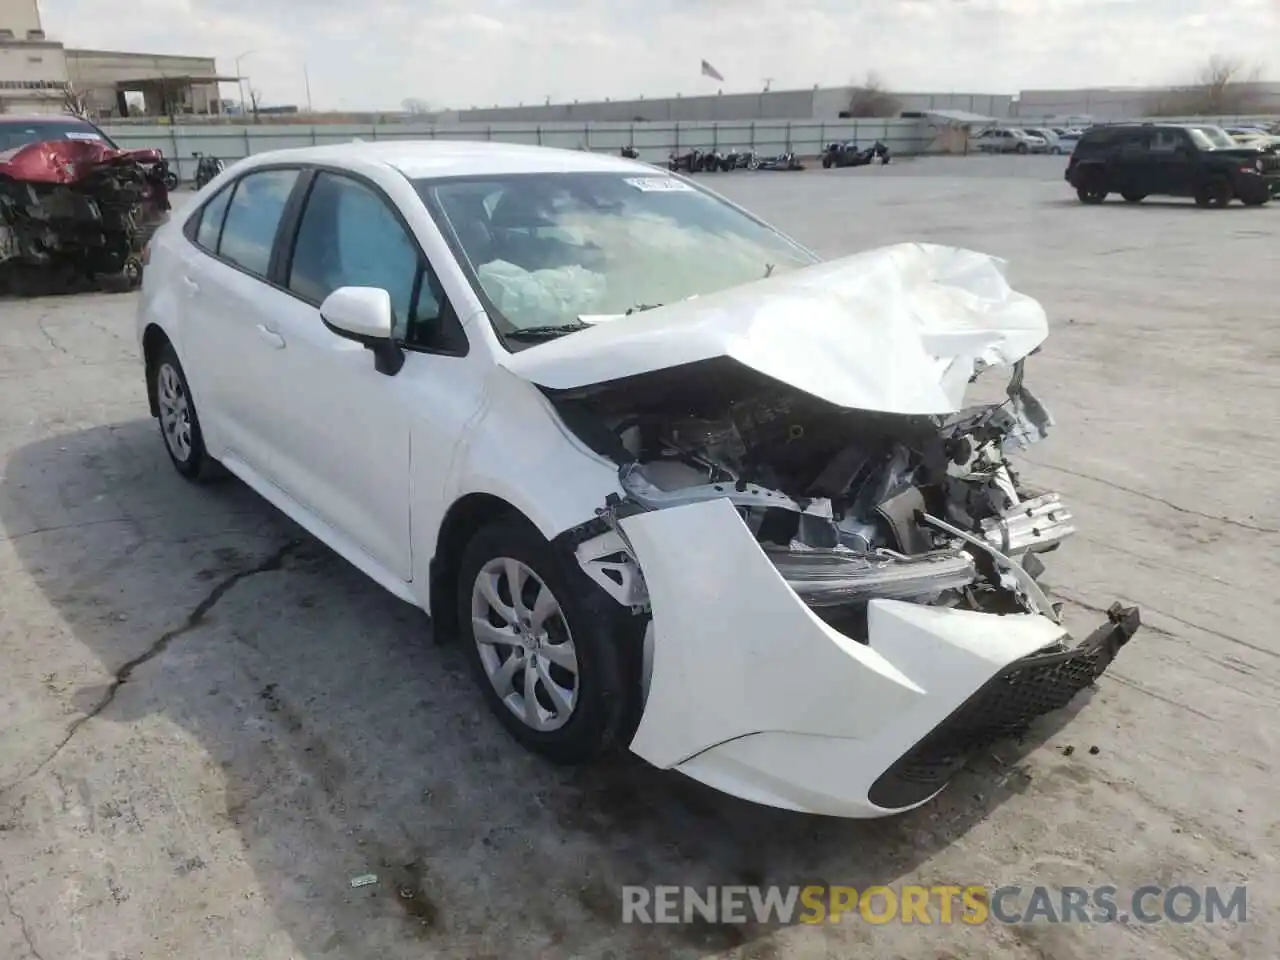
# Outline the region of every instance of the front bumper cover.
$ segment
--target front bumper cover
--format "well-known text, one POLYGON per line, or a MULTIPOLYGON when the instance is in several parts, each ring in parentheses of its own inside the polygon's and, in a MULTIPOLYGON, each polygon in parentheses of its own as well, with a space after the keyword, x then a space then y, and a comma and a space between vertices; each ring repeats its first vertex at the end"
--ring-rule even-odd
POLYGON ((1136 609, 1114 607, 1109 622, 1078 646, 1059 623, 1038 614, 997 614, 877 598, 866 604, 866 641, 860 642, 817 617, 782 577, 730 503, 715 500, 635 514, 619 520, 644 577, 652 613, 648 638, 651 664, 642 714, 630 750, 659 768, 674 769, 724 792, 758 803, 817 814, 866 818, 890 815, 929 800, 974 750, 1065 704, 1101 674, 1140 623, 1136 609))
POLYGON ((1108 619, 1074 649, 1053 649, 1023 657, 1006 666, 880 776, 869 790, 869 799, 878 806, 890 809, 908 807, 927 799, 943 787, 975 751, 1004 738, 1021 734, 1038 718, 1066 707, 1079 693, 1100 678, 1119 651, 1138 630, 1141 624, 1139 608, 1114 603, 1108 611, 1108 619))

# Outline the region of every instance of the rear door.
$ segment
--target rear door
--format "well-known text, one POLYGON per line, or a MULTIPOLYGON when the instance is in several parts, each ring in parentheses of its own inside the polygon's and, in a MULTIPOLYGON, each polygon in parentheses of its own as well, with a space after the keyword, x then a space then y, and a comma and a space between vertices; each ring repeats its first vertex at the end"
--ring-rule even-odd
POLYGON ((274 304, 287 297, 267 281, 277 249, 276 237, 301 172, 296 168, 254 169, 220 191, 205 207, 186 248, 179 282, 185 294, 190 321, 184 325, 184 367, 198 372, 199 384, 193 383, 204 429, 221 457, 242 463, 267 479, 278 480, 278 471, 269 438, 272 412, 279 399, 275 358, 284 345, 276 329, 274 304))
POLYGON ((1194 193, 1195 149, 1187 130, 1174 127, 1166 127, 1155 130, 1151 150, 1151 163, 1154 188, 1151 192, 1175 196, 1189 196, 1194 193))

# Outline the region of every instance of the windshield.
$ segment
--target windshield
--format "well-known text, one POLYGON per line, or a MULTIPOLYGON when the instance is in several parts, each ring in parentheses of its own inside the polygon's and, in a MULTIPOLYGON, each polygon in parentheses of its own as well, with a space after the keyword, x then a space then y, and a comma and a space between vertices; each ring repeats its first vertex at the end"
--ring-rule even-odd
POLYGON ((463 263, 500 332, 514 340, 567 333, 590 322, 718 291, 816 262, 811 254, 728 204, 688 184, 655 170, 651 174, 577 173, 528 174, 416 182, 417 189, 461 249, 463 263))
POLYGON ((1202 150, 1230 149, 1239 146, 1222 128, 1207 126, 1203 127, 1188 127, 1188 131, 1195 145, 1202 150))
POLYGON ((36 142, 66 140, 89 140, 105 142, 110 146, 115 147, 111 140, 88 123, 75 120, 43 119, 27 121, 11 121, 0 117, 0 152, 16 149, 36 142))

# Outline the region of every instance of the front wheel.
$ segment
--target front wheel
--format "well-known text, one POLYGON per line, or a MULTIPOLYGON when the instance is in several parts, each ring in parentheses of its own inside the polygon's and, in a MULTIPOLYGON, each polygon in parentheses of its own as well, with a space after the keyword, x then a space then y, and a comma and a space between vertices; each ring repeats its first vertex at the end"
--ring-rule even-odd
POLYGON ((177 189, 179 185, 179 179, 176 173, 170 171, 165 174, 163 178, 163 183, 166 189, 171 192, 177 189))
POLYGON ((593 759, 626 737, 639 701, 639 645, 631 643, 630 617, 580 570, 563 561, 537 530, 521 518, 502 518, 481 529, 464 551, 460 566, 457 603, 462 635, 474 673, 489 706, 509 733, 526 748, 558 764, 579 764, 593 759))
POLYGON ((1024 143, 1019 143, 1016 148, 1016 153, 1026 155, 1029 151, 1029 147, 1024 143))
POLYGON ((832 165, 832 157, 828 155, 823 157, 822 161, 822 165, 824 169, 830 169, 832 165))
POLYGON ((1197 206, 1204 208, 1212 207, 1223 208, 1227 207, 1230 203, 1234 193, 1231 184, 1225 181, 1217 181, 1203 185, 1197 189, 1194 199, 1197 206))
POLYGON ((1138 203, 1144 200, 1147 194, 1129 191, 1124 191, 1121 195, 1124 200, 1129 203, 1138 203))

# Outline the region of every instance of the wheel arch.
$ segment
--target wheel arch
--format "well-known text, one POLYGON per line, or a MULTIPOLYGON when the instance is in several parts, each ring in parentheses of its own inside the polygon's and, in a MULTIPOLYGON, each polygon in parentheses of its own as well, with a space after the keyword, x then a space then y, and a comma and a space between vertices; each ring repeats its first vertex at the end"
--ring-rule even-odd
POLYGON ((460 564, 463 552, 471 539, 480 528, 500 518, 516 518, 537 530, 536 525, 524 512, 504 498, 485 492, 472 492, 461 497, 452 504, 441 520, 428 570, 429 609, 434 629, 449 635, 455 634, 458 628, 455 598, 457 593, 460 564))
POLYGON ((161 352, 165 346, 172 346, 172 341, 160 325, 153 322, 146 326, 142 339, 142 349, 144 361, 147 397, 150 415, 154 418, 159 416, 158 402, 155 391, 153 372, 161 352))

